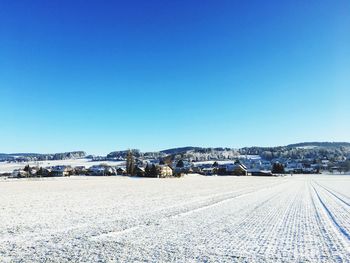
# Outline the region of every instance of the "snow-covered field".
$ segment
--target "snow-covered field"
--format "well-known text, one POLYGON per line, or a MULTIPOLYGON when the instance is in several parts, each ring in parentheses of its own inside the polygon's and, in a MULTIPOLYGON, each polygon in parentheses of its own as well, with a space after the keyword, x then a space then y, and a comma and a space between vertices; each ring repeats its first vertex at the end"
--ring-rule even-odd
POLYGON ((84 166, 88 168, 94 165, 98 165, 102 163, 107 164, 112 166, 116 166, 126 162, 120 161, 90 161, 90 159, 82 158, 80 159, 76 159, 56 160, 41 161, 33 162, 35 161, 27 162, 17 162, 19 163, 11 162, 0 162, 0 173, 11 173, 13 170, 23 168, 27 165, 34 166, 38 166, 45 167, 59 165, 70 165, 74 167, 77 166, 84 166))
POLYGON ((141 179, 121 177, 80 177, 15 180, 7 180, 0 182, 0 262, 140 262, 333 262, 350 262, 350 176, 309 175, 288 177, 211 177, 193 176, 177 179, 141 179))

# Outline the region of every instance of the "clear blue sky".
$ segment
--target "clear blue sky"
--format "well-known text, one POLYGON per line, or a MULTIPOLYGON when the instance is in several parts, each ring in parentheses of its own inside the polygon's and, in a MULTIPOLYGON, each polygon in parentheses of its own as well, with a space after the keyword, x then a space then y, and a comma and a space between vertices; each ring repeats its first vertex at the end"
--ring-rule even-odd
POLYGON ((229 147, 281 145, 304 141, 350 141, 350 4, 348 0, 330 1, 233 1, 160 1, 149 0, 129 1, 34 1, 0 0, 0 152, 55 152, 81 150, 97 154, 104 154, 114 150, 136 148, 146 151, 181 146, 225 146, 229 147))

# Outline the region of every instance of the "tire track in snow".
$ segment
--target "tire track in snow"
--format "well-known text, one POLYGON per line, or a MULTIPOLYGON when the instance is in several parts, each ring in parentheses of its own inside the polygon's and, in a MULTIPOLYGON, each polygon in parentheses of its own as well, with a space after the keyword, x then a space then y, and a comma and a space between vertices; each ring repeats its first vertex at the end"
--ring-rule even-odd
POLYGON ((315 184, 324 189, 336 198, 348 206, 350 206, 350 203, 339 197, 338 194, 339 195, 343 195, 334 190, 329 188, 322 185, 317 182, 315 182, 315 184), (338 195, 335 194, 336 192, 338 195))
POLYGON ((350 235, 347 231, 342 225, 343 224, 339 223, 336 217, 337 216, 333 214, 330 208, 329 208, 321 197, 319 193, 316 189, 312 183, 311 184, 311 185, 316 195, 318 200, 331 221, 336 227, 343 236, 349 241, 350 241, 350 235))
MULTIPOLYGON (((310 197, 314 211, 314 215, 316 219, 318 227, 328 250, 328 255, 333 255, 335 251, 339 251, 344 256, 343 250, 347 251, 349 256, 349 251, 348 247, 345 247, 344 244, 346 241, 341 234, 340 237, 338 230, 333 224, 327 215, 323 216, 317 206, 316 203, 317 198, 316 193, 309 181, 309 187, 310 197)), ((342 257, 338 257, 337 261, 341 262, 343 261, 342 257)))
MULTIPOLYGON (((350 222, 350 210, 349 206, 350 206, 347 202, 345 202, 340 198, 334 194, 329 190, 325 187, 324 187, 317 182, 313 181, 317 187, 317 191, 321 197, 322 200, 327 204, 327 208, 329 208, 334 216, 338 218, 338 220, 336 220, 341 222, 339 223, 344 223, 345 227, 347 226, 346 222, 350 222)), ((347 232, 350 233, 350 227, 347 232)))
POLYGON ((349 207, 337 198, 324 188, 313 181, 315 190, 317 194, 317 198, 322 199, 320 200, 321 208, 326 212, 327 216, 335 227, 335 231, 337 231, 347 244, 348 250, 350 253, 350 238, 349 240, 350 232, 350 224, 349 226, 350 218, 350 212, 349 207))

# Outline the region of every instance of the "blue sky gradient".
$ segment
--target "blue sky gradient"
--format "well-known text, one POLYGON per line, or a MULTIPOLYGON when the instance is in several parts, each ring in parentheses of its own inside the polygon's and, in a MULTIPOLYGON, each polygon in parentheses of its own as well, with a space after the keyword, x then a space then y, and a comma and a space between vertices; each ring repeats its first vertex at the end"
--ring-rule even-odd
POLYGON ((133 148, 149 151, 181 146, 223 146, 227 147, 283 145, 303 141, 350 141, 350 1, 154 1, 19 1, 1 0, 0 5, 0 152, 61 152, 81 149, 93 154, 105 154, 114 150, 133 148))

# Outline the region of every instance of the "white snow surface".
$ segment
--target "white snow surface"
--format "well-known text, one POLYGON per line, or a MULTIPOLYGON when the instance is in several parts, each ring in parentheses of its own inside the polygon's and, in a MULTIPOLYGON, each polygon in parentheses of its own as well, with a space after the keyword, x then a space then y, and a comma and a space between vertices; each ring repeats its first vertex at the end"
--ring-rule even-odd
POLYGON ((147 179, 120 177, 81 177, 34 179, 8 179, 0 182, 0 262, 350 262, 350 176, 303 175, 283 177, 215 177, 193 176, 175 179, 147 179))
POLYGON ((73 167, 80 166, 84 166, 88 168, 94 165, 98 165, 102 163, 107 164, 111 166, 116 166, 126 162, 122 161, 91 161, 90 159, 82 158, 81 159, 77 159, 55 160, 40 161, 20 162, 0 162, 0 173, 11 173, 13 170, 23 168, 27 165, 33 166, 37 166, 46 167, 60 165, 69 165, 73 167))

